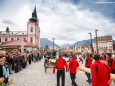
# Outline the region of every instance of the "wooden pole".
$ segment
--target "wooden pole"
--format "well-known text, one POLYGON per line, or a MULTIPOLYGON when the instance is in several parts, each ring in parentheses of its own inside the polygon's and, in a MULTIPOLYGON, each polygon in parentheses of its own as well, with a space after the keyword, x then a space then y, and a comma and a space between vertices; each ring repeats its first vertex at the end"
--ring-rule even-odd
MULTIPOLYGON (((91 73, 91 69, 81 66, 80 66, 76 69, 84 72, 86 72, 91 73)), ((115 74, 110 74, 110 78, 111 80, 115 80, 115 74)))

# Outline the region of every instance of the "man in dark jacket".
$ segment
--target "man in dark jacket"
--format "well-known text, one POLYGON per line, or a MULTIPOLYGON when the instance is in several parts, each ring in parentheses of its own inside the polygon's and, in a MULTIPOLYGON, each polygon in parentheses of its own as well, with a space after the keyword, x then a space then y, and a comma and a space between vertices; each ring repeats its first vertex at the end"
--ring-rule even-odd
POLYGON ((79 67, 79 65, 77 61, 77 57, 75 56, 73 56, 73 58, 70 63, 69 65, 70 77, 72 82, 72 86, 78 86, 75 81, 75 79, 77 71, 77 67, 79 67))
POLYGON ((3 58, 2 57, 4 56, 0 56, 0 85, 2 81, 3 83, 5 79, 3 73, 3 65, 2 61, 3 63, 3 58))
POLYGON ((3 73, 3 58, 5 54, 5 53, 0 50, 0 85, 2 80, 3 83, 5 79, 3 73))
POLYGON ((53 68, 53 73, 55 73, 55 69, 57 68, 57 86, 60 86, 60 76, 62 79, 61 78, 62 81, 62 86, 65 86, 65 68, 67 73, 67 64, 65 60, 61 58, 63 57, 60 55, 59 56, 59 57, 55 64, 53 68))
POLYGON ((0 56, 0 77, 3 77, 3 73, 2 64, 2 56, 0 56))
POLYGON ((14 68, 15 72, 15 73, 19 72, 19 64, 20 62, 19 57, 20 56, 16 55, 14 57, 14 66, 15 70, 14 68))

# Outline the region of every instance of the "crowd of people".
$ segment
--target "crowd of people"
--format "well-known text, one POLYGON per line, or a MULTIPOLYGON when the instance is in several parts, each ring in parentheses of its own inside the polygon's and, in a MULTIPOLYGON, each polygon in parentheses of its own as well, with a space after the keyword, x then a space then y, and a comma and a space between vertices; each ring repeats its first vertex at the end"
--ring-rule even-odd
MULTIPOLYGON (((19 72, 23 69, 25 69, 29 64, 30 66, 32 62, 36 62, 41 61, 43 53, 39 51, 34 51, 32 52, 26 51, 22 53, 20 51, 16 50, 11 50, 7 52, 3 55, 0 55, 0 80, 3 80, 4 85, 2 86, 6 86, 7 85, 9 81, 8 82, 10 75, 10 74, 14 73, 18 73, 19 72)), ((2 51, 1 49, 0 52, 2 51)))
MULTIPOLYGON (((76 74, 77 72, 77 67, 79 67, 79 64, 82 60, 82 63, 86 64, 84 66, 87 68, 91 69, 91 72, 90 73, 86 72, 85 72, 87 79, 86 81, 92 86, 110 86, 112 79, 111 81, 110 76, 111 72, 113 74, 115 74, 115 60, 113 57, 112 59, 112 54, 110 53, 104 54, 98 55, 100 54, 90 54, 88 53, 82 56, 78 54, 78 55, 73 54, 69 56, 69 57, 68 61, 64 60, 62 55, 59 55, 59 57, 56 62, 53 68, 53 73, 55 73, 55 69, 57 69, 57 86, 60 86, 60 77, 62 81, 61 83, 63 84, 61 86, 65 86, 65 71, 68 72, 70 72, 70 77, 72 86, 78 86, 76 82, 75 83, 75 78, 77 78, 76 74), (77 58, 79 58, 79 62, 78 60, 77 58)), ((115 85, 115 80, 113 80, 113 81, 115 85)))
MULTIPOLYGON (((67 56, 68 58, 67 62, 63 57, 64 57, 63 55, 59 53, 59 55, 54 65, 53 69, 53 73, 55 73, 56 68, 57 70, 57 86, 60 86, 60 78, 62 78, 61 81, 61 86, 65 86, 65 72, 69 72, 70 73, 70 77, 72 86, 78 86, 78 85, 75 79, 77 78, 76 73, 77 75, 77 68, 79 67, 80 63, 81 62, 85 64, 84 67, 87 68, 91 69, 91 73, 85 72, 87 79, 86 81, 92 86, 110 86, 111 82, 110 75, 110 73, 115 74, 115 59, 113 58, 111 53, 105 54, 100 54, 102 55, 96 54, 91 54, 87 53, 83 55, 79 54, 75 54, 71 53, 71 54, 67 56)), ((41 61, 42 58, 48 55, 49 57, 53 57, 57 54, 55 50, 53 53, 50 51, 34 51, 32 52, 26 51, 22 53, 20 51, 16 50, 11 50, 13 51, 9 51, 4 55, 0 55, 0 84, 2 79, 4 84, 3 86, 6 86, 8 84, 9 80, 10 74, 15 73, 17 73, 24 69, 33 62, 37 62, 41 61)), ((115 85, 115 80, 114 83, 115 85)))

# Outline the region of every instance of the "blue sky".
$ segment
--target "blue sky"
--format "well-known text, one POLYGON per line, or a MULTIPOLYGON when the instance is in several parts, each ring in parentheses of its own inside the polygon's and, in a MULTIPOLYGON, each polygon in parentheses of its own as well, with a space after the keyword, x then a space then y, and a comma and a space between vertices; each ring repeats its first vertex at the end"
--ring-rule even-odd
POLYGON ((113 39, 115 39, 115 15, 115 1, 113 0, 0 0, 0 30, 4 31, 6 27, 9 26, 10 28, 10 30, 17 31, 25 31, 27 28, 27 22, 30 17, 31 17, 31 14, 34 9, 34 8, 36 4, 40 28, 41 30, 41 38, 47 38, 51 40, 53 39, 51 38, 55 38, 55 42, 60 45, 66 43, 73 43, 77 41, 86 40, 84 39, 89 39, 89 34, 87 33, 91 32, 94 38, 95 34, 95 29, 98 29, 98 36, 111 35, 113 36, 113 39))

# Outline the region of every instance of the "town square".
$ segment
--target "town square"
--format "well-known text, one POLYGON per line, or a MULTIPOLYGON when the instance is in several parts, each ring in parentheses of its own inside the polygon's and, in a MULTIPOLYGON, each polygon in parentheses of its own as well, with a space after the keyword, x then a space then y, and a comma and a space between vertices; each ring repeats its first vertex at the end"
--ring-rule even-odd
POLYGON ((115 0, 18 0, 20 1, 14 0, 0 0, 0 59, 0 86, 115 86, 115 29, 114 31, 115 25, 115 0))

